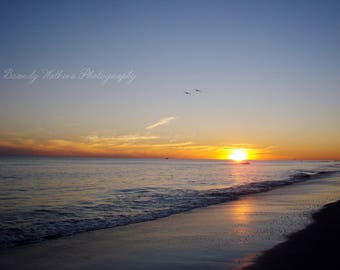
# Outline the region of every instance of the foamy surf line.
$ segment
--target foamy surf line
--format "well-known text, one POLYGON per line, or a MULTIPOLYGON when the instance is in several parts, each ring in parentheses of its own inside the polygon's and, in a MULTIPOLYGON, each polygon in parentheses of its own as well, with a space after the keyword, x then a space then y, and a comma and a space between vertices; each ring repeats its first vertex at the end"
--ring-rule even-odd
MULTIPOLYGON (((124 213, 120 213, 114 205, 97 205, 92 207, 100 210, 104 213, 109 213, 105 216, 95 217, 91 219, 71 216, 67 218, 68 214, 67 207, 64 209, 43 209, 25 213, 19 213, 17 218, 30 219, 36 217, 40 217, 40 221, 33 224, 23 224, 17 225, 14 222, 7 225, 1 221, 0 234, 0 247, 5 248, 62 237, 84 232, 127 225, 130 224, 154 220, 194 209, 235 200, 242 196, 270 191, 276 188, 303 182, 310 180, 329 176, 340 171, 332 171, 306 172, 301 172, 291 175, 288 179, 272 181, 256 182, 228 188, 218 189, 212 189, 203 191, 191 190, 179 190, 154 189, 151 191, 143 188, 120 191, 121 192, 133 192, 138 194, 138 200, 134 201, 135 205, 131 208, 137 213, 134 215, 124 215, 124 213), (56 216, 66 216, 64 220, 55 222, 53 221, 47 221, 49 216, 56 216), (149 209, 150 203, 154 209, 149 209), (118 211, 117 213, 110 213, 110 212, 118 211)), ((86 211, 87 206, 83 209, 79 209, 79 212, 86 211)))

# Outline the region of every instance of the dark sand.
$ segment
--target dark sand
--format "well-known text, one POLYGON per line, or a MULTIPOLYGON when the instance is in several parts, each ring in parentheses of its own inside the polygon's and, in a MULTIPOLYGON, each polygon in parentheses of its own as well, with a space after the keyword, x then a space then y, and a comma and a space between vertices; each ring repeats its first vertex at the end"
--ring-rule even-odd
POLYGON ((247 267, 242 267, 243 270, 274 270, 315 269, 324 269, 331 270, 340 269, 340 259, 339 255, 340 247, 340 201, 339 201, 325 205, 321 210, 313 214, 313 218, 314 222, 301 231, 291 234, 286 242, 284 242, 265 252, 256 259, 255 258, 255 263, 247 267))

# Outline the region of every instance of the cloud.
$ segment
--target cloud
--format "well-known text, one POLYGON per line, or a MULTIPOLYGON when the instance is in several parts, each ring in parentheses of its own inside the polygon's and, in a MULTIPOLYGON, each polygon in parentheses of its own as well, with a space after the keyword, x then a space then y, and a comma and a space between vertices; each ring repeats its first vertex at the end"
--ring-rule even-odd
POLYGON ((171 121, 177 118, 172 116, 170 117, 166 117, 161 119, 157 122, 153 124, 146 127, 146 129, 149 129, 147 130, 155 128, 159 126, 166 125, 171 121))
POLYGON ((231 144, 227 147, 225 143, 221 144, 207 144, 184 139, 173 142, 167 138, 142 134, 129 134, 113 136, 101 136, 93 134, 76 138, 48 138, 44 139, 36 138, 32 138, 22 135, 16 134, 16 136, 2 136, 0 132, 0 155, 26 155, 49 156, 72 156, 117 157, 148 157, 157 158, 171 157, 180 158, 227 159, 232 149, 239 148, 243 148, 247 150, 249 154, 249 159, 256 159, 291 158, 283 153, 274 145, 263 146, 254 144, 231 144))
POLYGON ((160 138, 157 136, 153 136, 133 135, 128 135, 112 137, 106 137, 102 136, 91 135, 89 136, 83 137, 88 141, 95 143, 105 143, 112 142, 110 143, 119 142, 131 142, 149 140, 154 140, 160 138))

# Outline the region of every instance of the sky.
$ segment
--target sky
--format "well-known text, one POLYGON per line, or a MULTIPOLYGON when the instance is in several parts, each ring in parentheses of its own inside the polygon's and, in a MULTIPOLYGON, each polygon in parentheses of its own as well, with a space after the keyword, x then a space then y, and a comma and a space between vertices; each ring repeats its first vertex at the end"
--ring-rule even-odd
POLYGON ((159 1, 30 1, 2 0, 0 4, 0 155, 93 156, 116 157, 139 157, 225 159, 233 149, 247 149, 250 159, 340 159, 340 15, 340 1, 330 1, 159 1))

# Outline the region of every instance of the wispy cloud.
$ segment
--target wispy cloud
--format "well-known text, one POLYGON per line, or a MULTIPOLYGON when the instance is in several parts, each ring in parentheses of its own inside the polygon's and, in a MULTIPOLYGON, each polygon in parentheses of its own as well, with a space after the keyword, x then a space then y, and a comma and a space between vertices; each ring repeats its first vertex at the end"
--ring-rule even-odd
POLYGON ((238 148, 243 148, 247 150, 249 154, 249 159, 261 159, 286 158, 288 157, 273 145, 265 146, 250 144, 231 144, 227 147, 226 144, 208 144, 191 140, 176 140, 174 143, 167 138, 142 134, 130 134, 111 136, 102 136, 93 134, 76 138, 50 138, 42 139, 29 137, 15 133, 16 136, 5 136, 0 134, 0 155, 30 155, 63 156, 96 156, 119 157, 158 157, 162 158, 166 157, 187 158, 209 158, 226 159, 229 155, 231 150, 238 148))
POLYGON ((214 158, 214 154, 218 148, 214 146, 196 144, 195 142, 189 141, 170 142, 166 139, 162 139, 155 136, 131 135, 127 135, 112 137, 91 135, 80 137, 77 139, 63 139, 57 138, 44 140, 22 137, 11 138, 7 140, 0 137, 0 155, 31 155, 54 156, 96 156, 119 157, 155 157, 162 158, 166 157, 189 158, 214 158))
POLYGON ((150 130, 151 129, 155 128, 159 126, 166 125, 171 121, 177 118, 172 116, 170 117, 166 117, 161 119, 157 122, 153 124, 146 127, 146 129, 150 130))
POLYGON ((86 140, 95 143, 106 143, 113 142, 111 143, 118 142, 132 142, 148 140, 154 140, 160 138, 157 136, 153 136, 133 135, 128 135, 118 136, 114 137, 114 136, 109 137, 93 135, 88 136, 84 137, 86 140))

